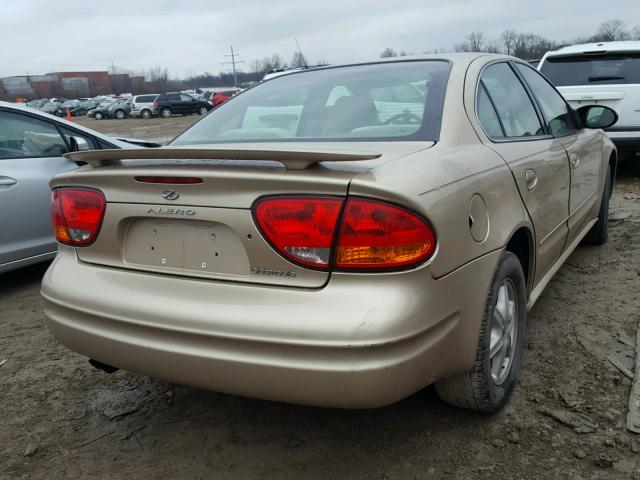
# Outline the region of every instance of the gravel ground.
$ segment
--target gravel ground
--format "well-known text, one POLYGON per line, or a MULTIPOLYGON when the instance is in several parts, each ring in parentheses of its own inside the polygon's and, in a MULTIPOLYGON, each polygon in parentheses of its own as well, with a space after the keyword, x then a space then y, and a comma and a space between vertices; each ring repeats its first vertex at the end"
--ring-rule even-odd
POLYGON ((149 119, 135 118, 95 120, 88 117, 74 117, 73 121, 81 125, 111 136, 123 136, 148 140, 160 143, 165 143, 171 139, 201 118, 199 115, 188 115, 184 116, 175 116, 167 119, 160 117, 154 117, 149 119))
MULTIPOLYGON (((640 479, 640 439, 624 429, 630 381, 606 360, 610 354, 628 362, 640 320, 640 180, 635 172, 621 172, 612 198, 609 242, 601 247, 579 247, 547 288, 529 315, 522 379, 509 405, 499 414, 488 416, 453 408, 439 401, 431 387, 391 407, 368 411, 345 411, 295 406, 224 395, 168 383, 121 371, 109 376, 90 367, 84 358, 57 344, 45 327, 39 288, 46 264, 0 275, 0 479, 114 478, 182 478, 251 479, 255 478, 388 479, 640 479)), ((195 118, 149 119, 154 135, 171 135, 195 118)), ((121 121, 89 121, 91 127, 110 132, 140 122, 125 133, 133 137, 146 121, 130 119, 121 121)))

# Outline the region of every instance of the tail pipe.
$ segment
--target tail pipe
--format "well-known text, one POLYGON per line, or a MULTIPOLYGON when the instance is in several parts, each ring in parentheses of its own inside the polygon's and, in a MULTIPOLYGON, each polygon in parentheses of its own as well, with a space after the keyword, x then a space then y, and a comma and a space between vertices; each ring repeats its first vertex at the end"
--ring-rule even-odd
POLYGON ((93 359, 89 359, 89 363, 95 368, 103 371, 107 373, 108 374, 110 374, 114 373, 120 369, 93 359))

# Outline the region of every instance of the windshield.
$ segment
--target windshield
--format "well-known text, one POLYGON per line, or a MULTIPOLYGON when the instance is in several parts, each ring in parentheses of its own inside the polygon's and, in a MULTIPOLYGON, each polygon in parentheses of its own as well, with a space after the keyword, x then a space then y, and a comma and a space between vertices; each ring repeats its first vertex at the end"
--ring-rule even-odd
POLYGON ((640 84, 640 53, 608 53, 590 56, 585 55, 560 57, 548 57, 542 64, 541 71, 557 86, 595 85, 604 84, 640 84))
POLYGON ((216 109, 173 141, 171 145, 190 145, 229 142, 276 141, 350 141, 373 140, 437 140, 443 101, 450 65, 444 60, 394 62, 313 70, 279 77, 265 82, 236 96, 216 109))

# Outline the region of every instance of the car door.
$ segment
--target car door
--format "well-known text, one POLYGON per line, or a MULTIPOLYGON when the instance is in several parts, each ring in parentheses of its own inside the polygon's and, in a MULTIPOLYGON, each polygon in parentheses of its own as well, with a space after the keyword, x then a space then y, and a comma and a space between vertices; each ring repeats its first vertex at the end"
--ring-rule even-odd
POLYGON ((556 90, 539 72, 524 64, 516 63, 517 68, 529 86, 537 101, 547 126, 548 132, 558 139, 566 150, 571 168, 571 183, 568 226, 570 242, 583 231, 588 222, 593 219, 593 214, 600 197, 599 193, 600 179, 604 173, 603 169, 602 148, 600 137, 596 130, 582 128, 572 110, 565 100, 556 90))
POLYGON ((536 254, 535 277, 539 279, 550 270, 564 249, 568 234, 567 220, 569 212, 570 171, 566 152, 561 142, 548 134, 531 97, 509 62, 498 62, 489 65, 482 71, 477 91, 476 114, 487 135, 491 140, 488 146, 501 155, 511 170, 516 183, 534 226, 536 254))
POLYGON ((183 111, 183 106, 179 94, 169 94, 168 97, 168 101, 171 108, 172 113, 177 114, 182 114, 184 110, 183 111))
POLYGON ((77 167, 78 165, 60 156, 68 151, 67 144, 53 124, 25 114, 0 109, 0 206, 0 268, 4 264, 45 254, 55 252, 56 248, 50 221, 50 190, 48 182, 54 175, 77 167))
POLYGON ((180 98, 182 106, 183 109, 181 113, 186 114, 188 114, 195 113, 196 109, 196 103, 194 98, 188 95, 184 94, 180 94, 180 98))

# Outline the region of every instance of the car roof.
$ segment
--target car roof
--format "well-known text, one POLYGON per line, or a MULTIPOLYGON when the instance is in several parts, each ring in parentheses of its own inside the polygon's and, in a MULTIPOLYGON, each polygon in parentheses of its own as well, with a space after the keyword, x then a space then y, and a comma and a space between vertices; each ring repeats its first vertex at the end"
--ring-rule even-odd
POLYGON ((519 61, 525 63, 525 61, 509 55, 480 52, 471 52, 459 53, 454 53, 409 55, 404 56, 385 58, 375 58, 367 61, 363 61, 355 63, 350 63, 313 67, 307 69, 289 70, 278 76, 273 76, 270 78, 264 78, 264 82, 273 80, 279 77, 305 74, 309 72, 355 66, 367 65, 385 63, 395 63, 427 60, 446 61, 461 65, 468 65, 475 60, 479 58, 484 58, 487 62, 500 59, 519 61))
POLYGON ((112 144, 119 146, 121 148, 131 148, 130 144, 121 141, 116 138, 108 136, 96 131, 80 125, 76 123, 68 121, 62 118, 51 115, 32 108, 13 103, 2 101, 0 101, 0 108, 28 114, 32 116, 40 118, 47 121, 56 123, 88 134, 112 144))
POLYGON ((640 52, 640 41, 613 41, 609 42, 602 42, 581 44, 566 46, 556 50, 548 52, 545 56, 550 57, 565 56, 595 52, 609 53, 622 52, 640 52))

